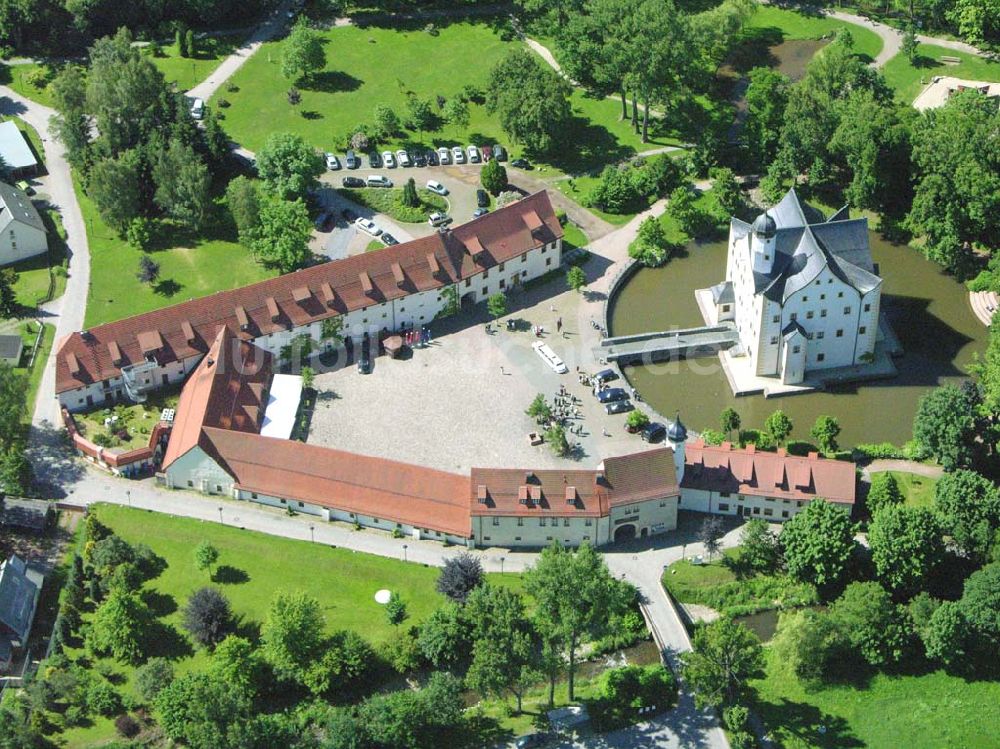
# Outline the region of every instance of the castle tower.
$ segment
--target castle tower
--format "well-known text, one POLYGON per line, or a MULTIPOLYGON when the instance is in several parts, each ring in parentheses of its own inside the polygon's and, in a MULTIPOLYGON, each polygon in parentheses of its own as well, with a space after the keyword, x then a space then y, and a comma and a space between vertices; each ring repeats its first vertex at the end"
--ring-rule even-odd
POLYGON ((752 266, 755 273, 770 274, 774 265, 776 253, 776 221, 765 212, 757 217, 752 226, 751 237, 752 266))
POLYGON ((678 486, 683 479, 685 467, 685 445, 687 437, 687 429, 680 420, 679 411, 673 423, 668 428, 666 434, 666 443, 673 449, 674 453, 675 469, 678 486))

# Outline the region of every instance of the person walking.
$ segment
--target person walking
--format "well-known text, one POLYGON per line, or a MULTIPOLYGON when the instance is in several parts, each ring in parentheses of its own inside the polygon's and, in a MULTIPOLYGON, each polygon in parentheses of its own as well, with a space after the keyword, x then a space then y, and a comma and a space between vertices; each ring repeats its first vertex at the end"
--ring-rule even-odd
POLYGON ((562 318, 558 317, 556 322, 557 332, 561 332, 562 328, 562 318))

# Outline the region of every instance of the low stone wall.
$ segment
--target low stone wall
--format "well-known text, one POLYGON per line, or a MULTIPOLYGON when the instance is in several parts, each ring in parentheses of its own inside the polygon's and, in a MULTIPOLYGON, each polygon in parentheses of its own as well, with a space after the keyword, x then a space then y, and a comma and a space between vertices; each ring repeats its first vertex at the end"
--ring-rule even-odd
POLYGON ((74 418, 66 408, 62 408, 61 412, 64 424, 75 448, 90 462, 118 476, 123 475, 130 478, 155 469, 162 454, 159 448, 165 444, 171 429, 170 425, 162 421, 153 426, 148 445, 124 452, 115 453, 106 448, 97 445, 80 434, 74 418))

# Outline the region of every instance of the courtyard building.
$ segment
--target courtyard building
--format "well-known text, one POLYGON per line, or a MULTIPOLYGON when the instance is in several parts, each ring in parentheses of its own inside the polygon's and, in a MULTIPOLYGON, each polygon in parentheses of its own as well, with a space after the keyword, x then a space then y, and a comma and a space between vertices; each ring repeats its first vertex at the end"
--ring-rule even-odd
POLYGON ((0 122, 0 156, 10 173, 12 179, 17 180, 37 176, 39 164, 27 140, 15 121, 11 120, 0 122))
POLYGON ((15 648, 23 649, 26 645, 32 626, 44 577, 38 571, 31 568, 19 556, 13 555, 0 565, 0 674, 10 668, 15 648))
POLYGON ((45 226, 37 210, 25 192, 19 189, 0 181, 0 265, 10 264, 48 252, 48 241, 45 226))

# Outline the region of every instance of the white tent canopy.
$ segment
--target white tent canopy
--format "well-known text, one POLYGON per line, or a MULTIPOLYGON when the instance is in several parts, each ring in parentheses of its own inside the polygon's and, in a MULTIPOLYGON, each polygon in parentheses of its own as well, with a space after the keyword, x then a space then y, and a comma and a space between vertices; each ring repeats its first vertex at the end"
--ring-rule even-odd
POLYGON ((293 430, 301 396, 302 386, 302 378, 295 375, 277 374, 273 376, 260 435, 288 440, 293 430))

